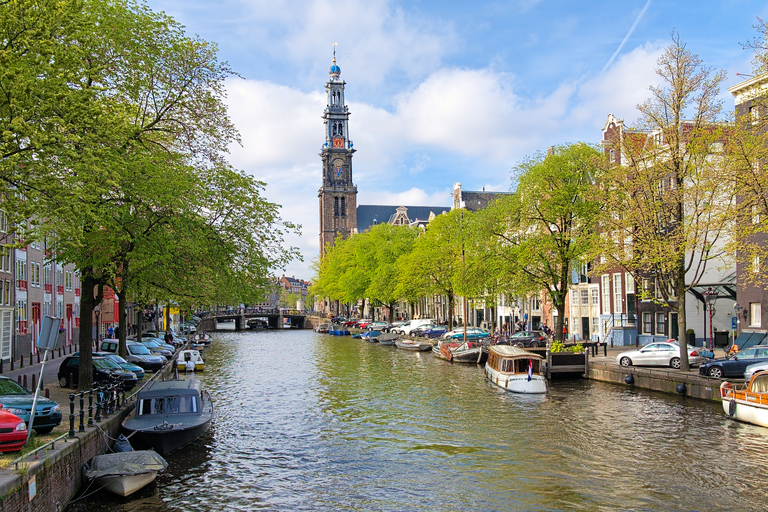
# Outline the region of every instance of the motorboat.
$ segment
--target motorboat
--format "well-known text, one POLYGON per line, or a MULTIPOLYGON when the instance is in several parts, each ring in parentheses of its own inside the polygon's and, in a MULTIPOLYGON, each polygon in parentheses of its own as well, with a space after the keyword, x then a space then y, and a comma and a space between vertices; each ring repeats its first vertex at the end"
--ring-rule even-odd
POLYGON ((737 420, 761 426, 768 427, 768 371, 762 371, 753 375, 749 383, 737 386, 727 381, 721 384, 720 390, 722 405, 725 413, 730 417, 737 420))
POLYGON ((204 331, 196 333, 192 338, 192 344, 196 346, 204 346, 202 347, 209 346, 212 342, 212 336, 208 333, 204 331))
POLYGON ((547 393, 547 381, 543 373, 543 364, 544 358, 540 355, 515 346, 501 345, 493 345, 488 347, 488 357, 485 367, 485 373, 490 382, 506 390, 517 393, 547 393))
POLYGON ((214 413, 213 405, 209 393, 202 389, 201 382, 193 377, 182 380, 153 381, 137 394, 135 412, 123 421, 122 425, 127 435, 137 447, 153 450, 164 456, 201 436, 210 426, 214 413))
POLYGON ((93 457, 85 473, 87 478, 94 480, 96 485, 120 496, 128 496, 141 489, 156 479, 157 474, 167 468, 167 463, 164 458, 153 450, 137 450, 104 454, 93 457))
POLYGON ((313 330, 318 333, 328 333, 333 327, 333 325, 329 323, 322 323, 315 326, 313 330))
POLYGON ((176 366, 179 371, 203 371, 205 368, 205 363, 199 351, 194 349, 186 349, 178 352, 176 359, 176 366))
POLYGON ((395 344, 398 348, 411 351, 427 351, 432 349, 432 344, 428 342, 408 339, 397 339, 395 344))

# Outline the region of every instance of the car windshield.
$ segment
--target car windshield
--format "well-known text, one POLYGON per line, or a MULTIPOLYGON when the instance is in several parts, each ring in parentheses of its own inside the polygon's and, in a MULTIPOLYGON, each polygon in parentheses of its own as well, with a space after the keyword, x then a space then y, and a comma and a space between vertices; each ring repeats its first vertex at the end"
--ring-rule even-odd
POLYGON ((129 345, 128 347, 128 351, 133 355, 148 355, 152 354, 150 352, 145 346, 141 345, 129 345))
POLYGON ((105 369, 110 370, 115 369, 120 367, 115 363, 106 359, 100 359, 94 358, 93 361, 94 366, 101 369, 105 369))
POLYGON ((103 357, 114 362, 118 364, 125 364, 128 362, 118 355, 114 354, 111 354, 103 357))
POLYGON ((20 385, 14 381, 9 379, 0 379, 0 395, 26 395, 31 394, 20 385))

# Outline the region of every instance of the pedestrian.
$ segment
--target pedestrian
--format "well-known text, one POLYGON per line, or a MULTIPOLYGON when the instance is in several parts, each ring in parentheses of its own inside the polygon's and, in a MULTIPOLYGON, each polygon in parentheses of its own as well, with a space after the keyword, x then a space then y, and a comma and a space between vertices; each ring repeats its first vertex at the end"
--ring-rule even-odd
POLYGON ((112 326, 110 325, 107 330, 108 339, 109 338, 113 338, 114 330, 112 326))

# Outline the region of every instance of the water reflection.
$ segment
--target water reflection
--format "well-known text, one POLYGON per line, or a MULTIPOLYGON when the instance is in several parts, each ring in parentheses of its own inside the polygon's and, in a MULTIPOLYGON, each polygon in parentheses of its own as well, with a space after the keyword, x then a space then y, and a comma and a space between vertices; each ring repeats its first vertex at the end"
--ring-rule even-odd
MULTIPOLYGON (((215 427, 191 449, 169 455, 169 469, 141 496, 143 510, 193 511, 228 510, 681 510, 762 509, 766 479, 759 470, 766 463, 767 430, 727 420, 720 405, 577 379, 553 382, 547 395, 512 395, 486 382, 478 366, 452 364, 425 353, 415 353, 352 339, 323 336, 308 331, 220 333, 206 355, 206 372, 199 375, 212 394, 216 410, 215 427)), ((122 503, 114 497, 98 495, 69 510, 126 510, 134 501, 122 503)))

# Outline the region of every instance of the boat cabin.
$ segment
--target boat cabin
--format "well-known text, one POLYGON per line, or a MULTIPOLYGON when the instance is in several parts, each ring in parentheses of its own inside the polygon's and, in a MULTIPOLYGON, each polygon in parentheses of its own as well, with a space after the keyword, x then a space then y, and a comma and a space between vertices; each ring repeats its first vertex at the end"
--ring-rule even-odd
POLYGON ((141 392, 138 397, 136 411, 137 416, 180 414, 200 414, 200 382, 196 380, 169 380, 156 382, 148 389, 141 392))
POLYGON ((519 373, 527 374, 532 363, 533 366, 533 374, 540 374, 542 370, 542 365, 543 359, 540 355, 512 346, 500 345, 490 347, 487 364, 491 368, 502 373, 510 373, 512 374, 519 373))
POLYGON ((750 383, 749 391, 752 393, 768 393, 768 372, 761 372, 755 375, 754 375, 750 383))

